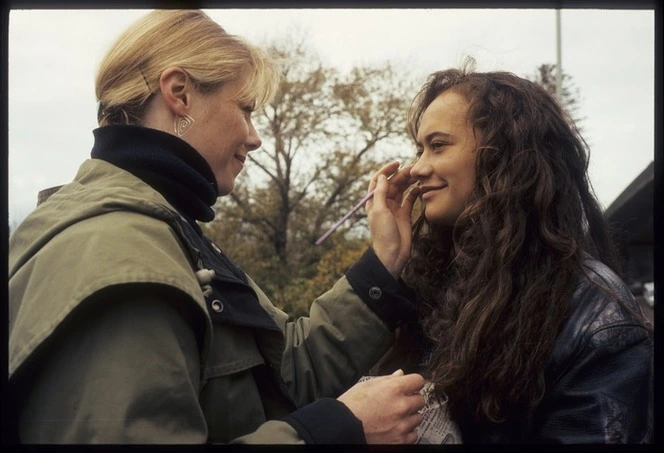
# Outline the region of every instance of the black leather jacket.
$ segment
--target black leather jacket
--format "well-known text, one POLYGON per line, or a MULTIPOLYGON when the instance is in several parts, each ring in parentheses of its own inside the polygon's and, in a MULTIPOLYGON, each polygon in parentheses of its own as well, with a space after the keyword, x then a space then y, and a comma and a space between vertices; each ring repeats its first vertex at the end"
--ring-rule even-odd
MULTIPOLYGON (((653 439, 652 401, 653 389, 653 332, 599 288, 584 278, 573 295, 572 315, 563 328, 547 366, 547 391, 541 403, 521 420, 497 424, 487 423, 483 424, 459 423, 464 443, 563 443, 567 444, 608 443, 650 443, 653 439)), ((640 308, 626 286, 607 266, 587 255, 584 264, 591 280, 615 292, 625 304, 638 313, 640 308)))

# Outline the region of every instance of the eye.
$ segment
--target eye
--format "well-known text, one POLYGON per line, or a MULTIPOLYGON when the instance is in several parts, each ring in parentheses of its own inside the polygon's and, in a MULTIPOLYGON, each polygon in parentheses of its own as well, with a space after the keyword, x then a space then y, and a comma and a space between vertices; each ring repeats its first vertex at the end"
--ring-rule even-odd
POLYGON ((255 102, 248 101, 236 100, 237 104, 240 109, 244 114, 246 117, 250 117, 255 110, 256 107, 255 102))
POLYGON ((433 150, 439 150, 449 145, 448 144, 447 142, 439 141, 433 141, 430 145, 433 150))

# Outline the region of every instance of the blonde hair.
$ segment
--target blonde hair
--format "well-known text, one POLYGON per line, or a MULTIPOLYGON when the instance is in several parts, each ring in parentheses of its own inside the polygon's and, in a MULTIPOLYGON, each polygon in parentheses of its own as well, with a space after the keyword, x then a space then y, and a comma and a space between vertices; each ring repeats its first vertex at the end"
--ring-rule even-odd
POLYGON ((177 66, 186 71, 196 90, 205 93, 212 92, 224 83, 246 77, 247 81, 238 96, 241 102, 254 102, 256 108, 260 108, 272 99, 278 87, 280 74, 274 62, 266 51, 247 42, 240 37, 228 34, 221 26, 200 10, 155 10, 139 19, 120 36, 102 61, 96 78, 95 91, 99 105, 98 122, 100 126, 115 124, 138 124, 142 119, 146 103, 159 89, 159 81, 162 71, 171 66, 177 66))

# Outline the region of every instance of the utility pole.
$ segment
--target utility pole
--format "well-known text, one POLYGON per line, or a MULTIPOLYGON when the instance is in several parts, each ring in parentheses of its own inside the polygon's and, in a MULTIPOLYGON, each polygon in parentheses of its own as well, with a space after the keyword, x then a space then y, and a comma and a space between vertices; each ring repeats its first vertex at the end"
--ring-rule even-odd
POLYGON ((556 82, 556 96, 559 102, 562 102, 562 70, 561 47, 561 13, 560 9, 556 9, 556 41, 557 59, 556 82))

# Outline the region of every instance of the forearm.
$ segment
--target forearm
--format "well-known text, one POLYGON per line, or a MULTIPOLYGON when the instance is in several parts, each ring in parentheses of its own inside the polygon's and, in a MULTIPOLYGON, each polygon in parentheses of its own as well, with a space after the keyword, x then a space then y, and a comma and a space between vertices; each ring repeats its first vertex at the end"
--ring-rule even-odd
POLYGON ((376 258, 370 249, 333 288, 313 303, 308 317, 286 325, 286 345, 281 374, 299 406, 322 396, 337 397, 373 366, 394 341, 394 329, 403 321, 413 316, 413 307, 404 286, 395 280, 376 258))
POLYGON ((260 444, 365 444, 366 442, 362 424, 344 404, 336 400, 328 398, 322 398, 297 410, 281 420, 274 420, 265 422, 254 432, 236 439, 231 443, 260 444))

